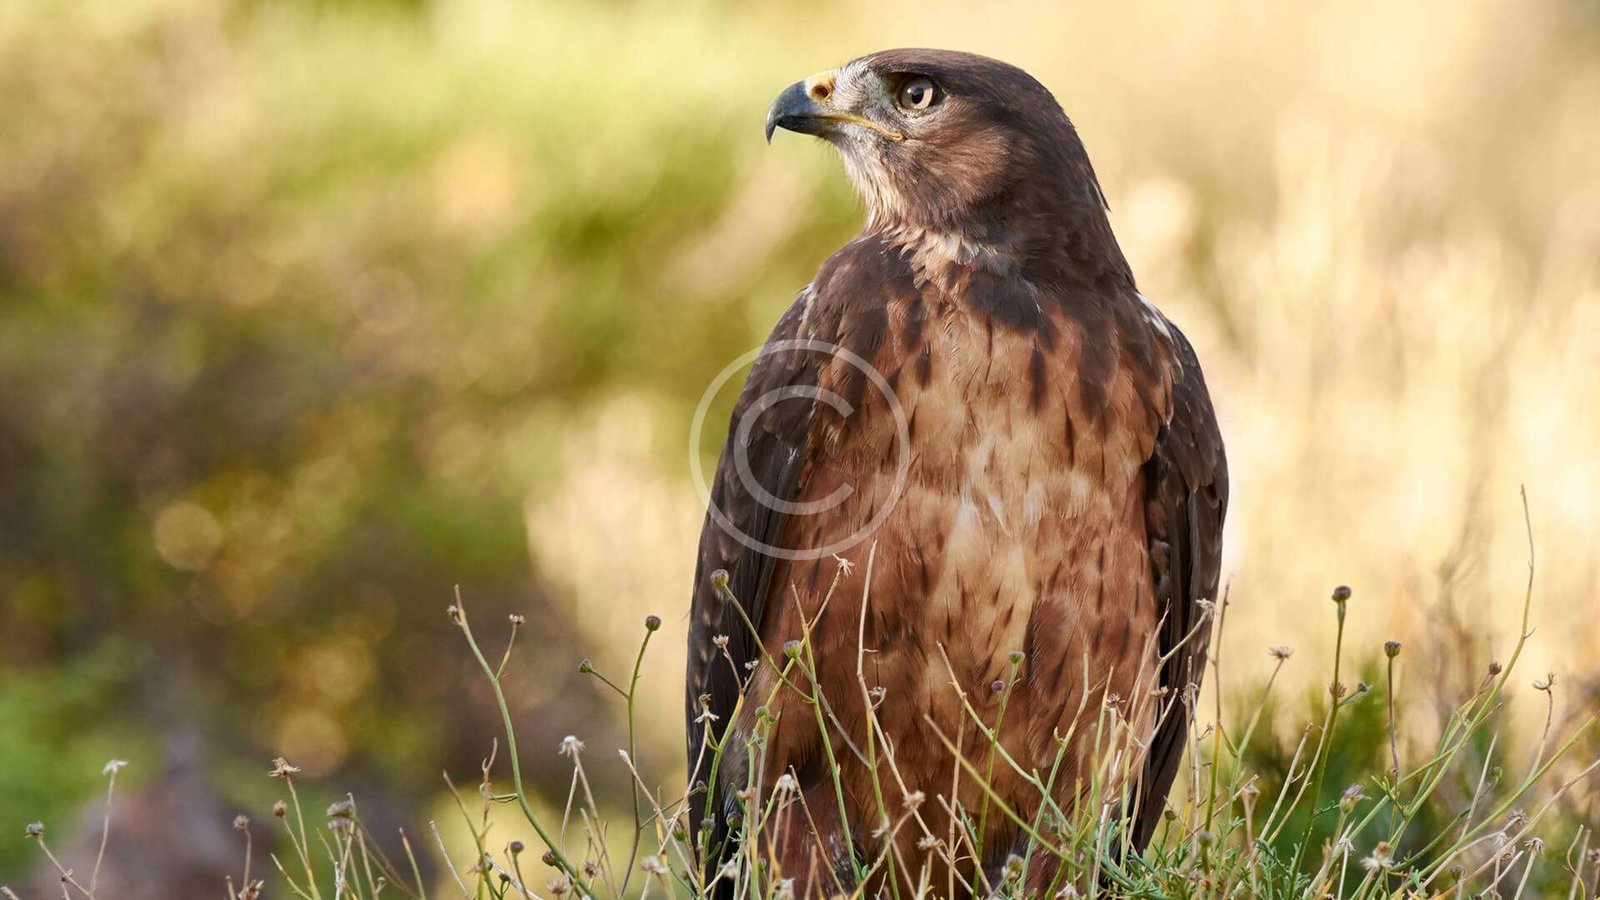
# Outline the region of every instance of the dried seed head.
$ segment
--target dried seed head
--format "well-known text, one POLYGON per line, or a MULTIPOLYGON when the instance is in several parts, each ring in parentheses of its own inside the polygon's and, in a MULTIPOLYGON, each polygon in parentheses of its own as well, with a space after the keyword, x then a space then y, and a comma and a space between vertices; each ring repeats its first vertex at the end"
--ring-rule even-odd
POLYGON ((585 749, 584 743, 573 735, 567 735, 561 742, 558 748, 560 755, 566 756, 571 759, 576 759, 581 752, 585 749))
POLYGON ((288 763, 285 758, 280 757, 274 759, 272 763, 272 768, 269 772, 269 777, 280 778, 285 778, 293 774, 299 773, 301 769, 288 763))
POLYGON ((1342 792, 1339 803, 1339 807, 1342 812, 1347 814, 1354 810, 1355 806, 1363 797, 1363 790, 1359 782, 1351 785, 1342 792))
POLYGON ((1600 848, 1591 848, 1585 852, 1585 858, 1590 864, 1600 865, 1600 848))
POLYGON ((106 776, 113 776, 123 768, 128 765, 128 761, 117 759, 112 759, 103 766, 102 774, 106 776))
POLYGON ((1528 817, 1522 809, 1515 809, 1508 815, 1507 822, 1507 830, 1519 830, 1528 823, 1528 817))
POLYGON ((1393 866, 1392 847, 1388 841, 1379 841, 1375 847, 1371 855, 1362 861, 1362 866, 1370 871, 1387 869, 1393 866))
POLYGON ((650 855, 643 858, 640 863, 640 868, 648 874, 660 876, 665 876, 668 872, 666 865, 660 856, 656 855, 650 855))
POLYGON ((1396 658, 1400 653, 1402 646, 1401 642, 1394 640, 1385 641, 1384 648, 1384 652, 1387 658, 1392 659, 1396 658))
POLYGON ((1342 604, 1348 601, 1352 595, 1352 591, 1348 586, 1340 585, 1335 588, 1332 593, 1332 600, 1336 603, 1342 604))
POLYGON ((567 894, 571 889, 571 883, 569 877, 562 875, 549 881, 546 886, 549 892, 553 895, 558 897, 567 894))
POLYGON ((991 683, 990 687, 993 692, 1000 693, 1004 691, 1006 687, 1005 681, 997 679, 991 683))
POLYGON ((924 834, 917 842, 917 848, 921 850, 931 850, 936 849, 939 845, 939 840, 931 835, 924 834))
POLYGON ((713 570, 710 576, 710 579, 713 586, 720 591, 728 589, 730 582, 730 577, 728 572, 724 569, 713 570))
POLYGON ((592 860, 585 860, 582 866, 582 870, 588 878, 593 879, 599 874, 600 870, 598 863, 592 860))
POLYGON ((1008 656, 1009 661, 1012 666, 1019 666, 1026 660, 1026 655, 1023 651, 1017 650, 1013 650, 1008 656))
POLYGON ((460 608, 454 604, 450 604, 447 608, 447 615, 452 623, 461 625, 462 619, 460 608))
POLYGON ((285 818, 287 811, 287 806, 284 801, 280 800, 274 802, 272 809, 272 814, 278 818, 285 818))
POLYGON ((41 838, 44 832, 44 826, 42 822, 35 822, 27 825, 25 831, 26 836, 30 838, 41 838))
POLYGON ((354 807, 353 801, 348 798, 331 804, 327 809, 326 814, 329 818, 349 818, 352 816, 354 807))
POLYGON ((1294 652, 1292 647, 1285 645, 1273 645, 1268 648, 1268 654, 1273 658, 1281 661, 1290 658, 1294 652))
POLYGON ((1488 674, 1491 676, 1498 676, 1503 670, 1502 665, 1497 661, 1492 661, 1488 667, 1488 674))
POLYGON ((1019 879, 1022 875, 1024 868, 1024 862, 1021 856, 1014 854, 1010 854, 1006 859, 1004 865, 1005 876, 1009 880, 1019 879))
POLYGON ((555 866, 558 862, 558 858, 553 850, 546 850, 541 857, 541 861, 548 866, 555 866))
POLYGON ((792 660, 799 658, 801 651, 801 643, 797 640, 790 640, 783 644, 782 650, 785 657, 792 660))
POLYGON ((526 616, 522 614, 513 613, 509 615, 509 621, 514 630, 526 624, 526 616))
POLYGON ((1552 673, 1548 673, 1544 681, 1536 680, 1531 684, 1536 690, 1548 692, 1556 685, 1556 676, 1552 673))
POLYGON ((926 798, 924 792, 920 791, 912 791, 903 797, 904 808, 908 811, 913 811, 921 807, 926 798))
POLYGON ((729 636, 727 635, 720 634, 714 636, 712 640, 714 646, 720 649, 727 649, 729 642, 729 636))
POLYGON ((645 628, 650 632, 658 631, 662 625, 662 621, 660 617, 652 614, 645 617, 645 628))
POLYGON ((247 816, 240 814, 235 817, 232 824, 234 829, 240 831, 245 831, 249 828, 250 821, 247 816))
POLYGON ((508 846, 508 850, 513 856, 518 855, 525 850, 525 846, 523 842, 519 840, 512 840, 508 846))

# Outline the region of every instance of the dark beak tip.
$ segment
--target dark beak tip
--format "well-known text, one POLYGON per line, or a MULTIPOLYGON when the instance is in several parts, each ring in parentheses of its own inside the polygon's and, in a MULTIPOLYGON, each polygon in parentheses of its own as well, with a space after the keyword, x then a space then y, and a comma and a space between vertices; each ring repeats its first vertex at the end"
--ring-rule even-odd
POLYGON ((779 94, 767 113, 764 129, 766 141, 770 145, 774 132, 779 128, 802 131, 806 133, 816 133, 800 126, 818 112, 817 106, 808 95, 804 82, 796 82, 779 94))

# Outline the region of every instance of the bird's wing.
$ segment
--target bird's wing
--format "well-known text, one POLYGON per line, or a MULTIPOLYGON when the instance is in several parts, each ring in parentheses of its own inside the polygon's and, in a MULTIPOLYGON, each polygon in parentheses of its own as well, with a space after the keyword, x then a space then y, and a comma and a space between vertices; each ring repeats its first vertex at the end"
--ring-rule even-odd
POLYGON ((691 786, 706 790, 690 799, 691 834, 697 836, 707 810, 713 812, 714 828, 707 847, 723 845, 727 827, 720 812, 725 799, 711 773, 713 755, 707 740, 720 740, 733 718, 743 683, 750 675, 747 664, 759 658, 761 643, 751 627, 760 628, 777 559, 761 547, 778 545, 788 516, 760 494, 761 490, 782 501, 794 500, 810 454, 815 402, 794 395, 794 388, 814 387, 828 354, 801 345, 815 329, 807 325, 806 314, 814 298, 809 287, 781 318, 753 366, 734 409, 730 431, 711 487, 709 508, 700 539, 689 626, 686 691, 687 747, 691 786), (733 602, 726 601, 711 578, 718 570, 726 571, 733 602))
POLYGON ((1159 648, 1165 659, 1160 672, 1163 716, 1152 739, 1133 824, 1134 844, 1139 850, 1148 845, 1161 816, 1183 752, 1193 698, 1185 695, 1190 684, 1198 685, 1203 675, 1211 626, 1210 617, 1202 614, 1201 601, 1217 602, 1223 525, 1229 487, 1223 443, 1196 354, 1180 331, 1163 321, 1179 366, 1173 377, 1171 417, 1158 435, 1152 458, 1146 463, 1146 521, 1158 607, 1163 612, 1159 648))

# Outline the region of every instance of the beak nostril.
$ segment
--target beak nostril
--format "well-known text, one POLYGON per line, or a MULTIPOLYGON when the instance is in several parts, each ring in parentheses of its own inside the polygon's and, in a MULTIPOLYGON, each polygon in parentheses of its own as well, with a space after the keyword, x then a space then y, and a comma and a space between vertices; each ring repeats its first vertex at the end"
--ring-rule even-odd
POLYGON ((831 94, 831 87, 824 83, 819 83, 814 85, 810 88, 809 93, 813 100, 820 101, 828 99, 831 94))

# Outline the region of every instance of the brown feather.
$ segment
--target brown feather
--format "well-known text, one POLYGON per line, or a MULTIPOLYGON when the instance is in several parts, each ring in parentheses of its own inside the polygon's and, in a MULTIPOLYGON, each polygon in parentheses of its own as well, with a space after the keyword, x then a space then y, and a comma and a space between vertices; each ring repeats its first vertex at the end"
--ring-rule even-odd
MULTIPOLYGON (((934 859, 915 845, 925 832, 944 839, 951 828, 937 796, 976 811, 986 796, 943 743, 952 740, 980 770, 988 761, 983 732, 964 711, 963 698, 992 724, 1014 650, 1026 655, 1009 695, 999 742, 1020 765, 1047 770, 1063 755, 1055 800, 1070 809, 1116 732, 1125 768, 1138 779, 1134 844, 1147 843, 1182 755, 1186 708, 1173 702, 1204 668, 1204 601, 1215 601, 1227 483, 1222 445, 1194 352, 1178 331, 1141 299, 1110 229, 1086 153, 1050 95, 1019 70, 979 57, 931 51, 893 51, 850 64, 872 72, 917 71, 942 81, 961 115, 880 160, 873 220, 865 232, 832 257, 774 331, 772 340, 820 340, 849 352, 774 354, 757 362, 734 413, 734 435, 745 415, 759 415, 745 453, 762 490, 803 505, 845 498, 822 513, 788 515, 764 508, 724 451, 701 544, 690 636, 688 753, 696 780, 712 780, 691 815, 712 814, 712 867, 729 852, 727 818, 748 775, 744 745, 759 727, 757 710, 776 716, 759 762, 765 786, 785 772, 797 778, 807 822, 773 847, 782 872, 807 895, 853 888, 851 859, 876 856, 875 830, 917 791, 929 798, 916 825, 898 832, 902 859, 934 859), (833 719, 824 738, 808 700, 767 665, 745 665, 809 635, 816 683, 833 719), (869 692, 882 689, 874 709, 894 762, 873 773, 857 754, 868 745, 869 692), (762 395, 796 385, 842 397, 851 414, 805 399, 762 407, 762 395), (735 530, 763 543, 801 551, 841 545, 841 558, 775 558, 735 539, 735 530), (708 583, 723 568, 757 635, 708 583), (707 738, 731 741, 714 780, 700 750, 707 738), (854 354, 885 375, 901 416, 871 377, 849 361, 854 354), (834 799, 828 753, 841 764, 842 806, 834 799), (941 194, 937 184, 962 176, 968 188, 941 194), (703 694, 716 721, 696 723, 703 694), (727 660, 712 645, 717 634, 729 635, 727 660)), ((992 872, 1022 837, 1005 816, 985 818, 983 866, 992 872)), ((989 787, 1013 809, 1037 809, 1037 792, 1003 764, 989 787)))

